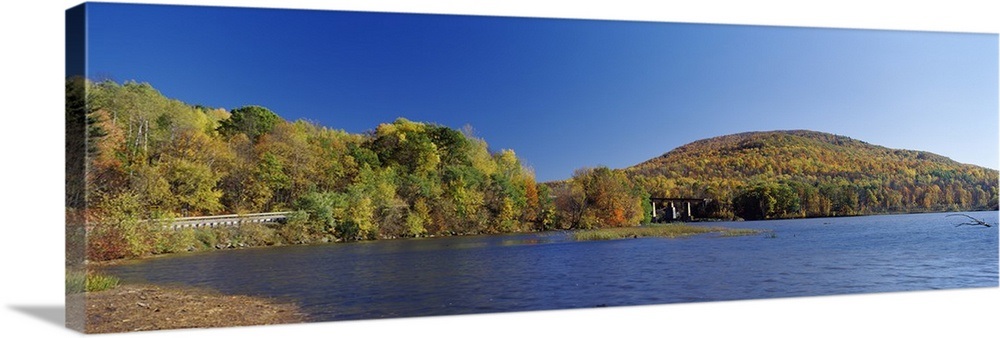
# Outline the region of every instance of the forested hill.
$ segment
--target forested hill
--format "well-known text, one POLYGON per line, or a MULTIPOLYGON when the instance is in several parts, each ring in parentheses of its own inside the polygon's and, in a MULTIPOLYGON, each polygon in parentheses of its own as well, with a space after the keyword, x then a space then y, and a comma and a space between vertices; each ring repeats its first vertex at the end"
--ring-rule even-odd
POLYGON ((996 209, 998 172, 991 169, 956 162, 948 158, 928 152, 892 149, 837 135, 805 130, 752 132, 722 136, 701 140, 679 147, 661 156, 625 169, 632 179, 642 184, 652 196, 710 197, 719 203, 714 211, 720 218, 735 215, 745 218, 798 217, 863 214, 889 212, 912 212, 979 209, 996 209))

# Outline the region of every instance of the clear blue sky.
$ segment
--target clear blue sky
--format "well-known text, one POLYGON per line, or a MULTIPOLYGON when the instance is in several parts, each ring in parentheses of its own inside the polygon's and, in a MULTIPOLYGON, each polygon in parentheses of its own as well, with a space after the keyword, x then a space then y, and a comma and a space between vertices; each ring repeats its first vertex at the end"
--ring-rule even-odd
POLYGON ((627 167, 699 139, 746 131, 805 129, 828 132, 894 148, 931 151, 962 162, 998 168, 998 35, 972 34, 514 18, 110 4, 91 4, 88 20, 88 77, 148 82, 169 97, 193 104, 231 109, 252 104, 266 106, 288 120, 305 119, 333 128, 359 133, 399 117, 460 128, 467 124, 494 149, 513 149, 543 181, 568 178, 576 168, 591 166, 627 167))

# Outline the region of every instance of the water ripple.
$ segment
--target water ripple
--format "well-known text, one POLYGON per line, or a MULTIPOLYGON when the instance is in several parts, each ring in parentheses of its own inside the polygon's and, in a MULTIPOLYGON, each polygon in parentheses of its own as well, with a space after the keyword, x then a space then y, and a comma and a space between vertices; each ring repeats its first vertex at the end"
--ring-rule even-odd
MULTIPOLYGON (((978 287, 998 286, 997 230, 976 231, 940 226, 941 214, 928 214, 734 223, 719 222, 720 226, 780 229, 780 240, 753 237, 739 238, 696 237, 683 240, 644 239, 603 242, 574 242, 564 233, 554 233, 443 238, 225 251, 171 256, 105 268, 127 281, 208 286, 226 293, 261 295, 295 300, 316 320, 335 320, 647 304, 978 287)), ((975 214, 996 222, 996 212, 975 214)))

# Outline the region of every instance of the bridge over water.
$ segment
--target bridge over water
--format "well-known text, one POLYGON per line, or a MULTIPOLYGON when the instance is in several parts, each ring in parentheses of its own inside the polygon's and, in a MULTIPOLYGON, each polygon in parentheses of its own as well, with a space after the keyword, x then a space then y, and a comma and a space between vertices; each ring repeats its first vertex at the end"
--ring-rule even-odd
POLYGON ((692 221, 699 217, 704 215, 704 209, 712 199, 684 198, 672 198, 650 197, 653 211, 652 218, 653 222, 688 221, 692 221))

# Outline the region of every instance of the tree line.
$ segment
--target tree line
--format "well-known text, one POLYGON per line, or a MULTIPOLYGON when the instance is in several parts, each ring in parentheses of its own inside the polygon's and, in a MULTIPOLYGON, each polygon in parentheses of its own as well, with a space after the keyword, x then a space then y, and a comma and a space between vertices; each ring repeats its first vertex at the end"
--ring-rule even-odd
POLYGON ((88 235, 88 252, 92 259, 111 259, 225 244, 236 240, 248 245, 512 232, 636 225, 643 220, 642 191, 621 172, 604 168, 581 170, 566 184, 538 184, 531 169, 524 166, 513 150, 491 151, 486 142, 472 134, 471 128, 458 129, 399 118, 363 133, 350 133, 304 121, 288 121, 263 106, 247 106, 228 110, 192 105, 167 98, 147 83, 74 80, 67 82, 67 106, 86 119, 86 201, 66 204, 72 209, 83 210, 94 229, 88 235), (142 221, 190 216, 297 210, 287 225, 248 226, 236 233, 160 233, 142 221))

